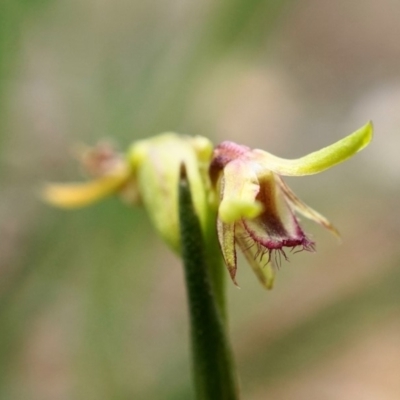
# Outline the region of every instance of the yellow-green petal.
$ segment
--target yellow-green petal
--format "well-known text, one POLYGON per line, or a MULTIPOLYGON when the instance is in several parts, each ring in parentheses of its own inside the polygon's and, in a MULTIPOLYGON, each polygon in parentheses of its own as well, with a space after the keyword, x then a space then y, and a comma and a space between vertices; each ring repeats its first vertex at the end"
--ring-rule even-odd
POLYGON ((226 265, 229 272, 231 279, 237 287, 236 277, 237 265, 237 259, 235 247, 235 223, 225 224, 219 218, 217 221, 217 226, 218 238, 223 256, 226 265))
POLYGON ((127 180, 129 175, 128 175, 127 171, 121 171, 121 174, 109 176, 86 182, 76 183, 54 184, 46 184, 41 194, 44 200, 50 204, 58 207, 71 209, 83 207, 91 204, 102 199, 103 198, 116 192, 127 180))
POLYGON ((213 147, 208 139, 201 137, 190 137, 173 133, 164 133, 152 138, 139 141, 133 144, 127 155, 129 162, 137 180, 138 189, 142 200, 154 225, 165 241, 176 251, 180 252, 180 242, 178 208, 178 186, 180 170, 182 162, 185 166, 190 186, 195 210, 199 218, 202 228, 205 229, 208 211, 207 182, 208 177, 206 173, 208 164, 211 157, 213 147))
POLYGON ((262 166, 280 175, 293 176, 298 176, 315 174, 323 171, 351 157, 356 153, 364 148, 371 142, 373 134, 373 127, 372 122, 368 122, 367 124, 353 133, 333 144, 318 151, 311 153, 304 157, 293 160, 283 159, 275 156, 267 152, 258 149, 253 151, 256 159, 262 166))
POLYGON ((260 189, 256 173, 251 163, 240 159, 236 159, 227 164, 223 170, 222 187, 222 200, 219 207, 219 218, 226 223, 231 223, 244 218, 256 218, 263 210, 262 204, 256 201, 256 197, 260 189))

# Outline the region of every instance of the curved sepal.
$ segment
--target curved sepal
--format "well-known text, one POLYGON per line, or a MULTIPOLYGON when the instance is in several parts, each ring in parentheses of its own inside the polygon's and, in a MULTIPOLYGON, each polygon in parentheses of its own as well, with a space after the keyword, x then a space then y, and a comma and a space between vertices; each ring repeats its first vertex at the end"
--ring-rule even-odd
POLYGON ((371 142, 373 134, 373 129, 372 122, 368 122, 367 124, 353 133, 337 142, 318 151, 309 154, 301 158, 292 160, 280 158, 262 150, 254 150, 253 153, 259 163, 267 169, 280 175, 293 176, 299 176, 316 174, 344 161, 352 156, 356 153, 364 148, 371 142))

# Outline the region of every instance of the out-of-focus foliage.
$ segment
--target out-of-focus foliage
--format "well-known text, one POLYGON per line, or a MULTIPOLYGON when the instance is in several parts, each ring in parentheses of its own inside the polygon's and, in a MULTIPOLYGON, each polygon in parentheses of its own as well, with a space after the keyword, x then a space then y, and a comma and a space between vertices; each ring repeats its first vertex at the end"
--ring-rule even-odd
POLYGON ((400 219, 398 207, 400 163, 399 158, 400 57, 398 17, 400 6, 396 1, 307 0, 302 2, 269 0, 241 0, 212 2, 168 1, 47 1, 4 0, 0 9, 0 399, 190 399, 190 389, 186 307, 181 264, 155 235, 144 212, 111 199, 88 209, 70 212, 50 209, 38 200, 37 191, 43 181, 76 179, 81 175, 72 156, 76 145, 108 138, 125 150, 132 141, 166 131, 205 135, 215 142, 229 139, 285 157, 294 158, 328 145, 372 118, 377 132, 372 146, 352 160, 323 175, 290 182, 297 194, 332 220, 342 233, 343 243, 339 245, 322 230, 306 224, 316 241, 318 253, 292 255, 290 264, 283 263, 276 288, 270 293, 261 289, 243 260, 239 264, 240 291, 229 285, 231 328, 244 399, 349 399, 362 398, 399 399, 398 372, 400 368, 400 257, 398 246, 400 219))

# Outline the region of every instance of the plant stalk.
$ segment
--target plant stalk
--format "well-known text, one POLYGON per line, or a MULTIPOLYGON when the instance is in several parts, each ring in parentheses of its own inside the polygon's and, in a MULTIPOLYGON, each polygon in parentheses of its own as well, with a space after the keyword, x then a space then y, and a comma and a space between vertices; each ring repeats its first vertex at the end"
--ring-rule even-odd
MULTIPOLYGON (((190 318, 194 381, 197 400, 235 400, 239 399, 237 382, 233 364, 232 355, 220 306, 222 303, 218 304, 210 277, 210 269, 207 263, 210 258, 207 253, 199 221, 193 206, 189 183, 187 179, 185 167, 182 165, 179 186, 179 212, 182 254, 184 266, 190 318)), ((220 301, 223 292, 219 292, 220 301)))

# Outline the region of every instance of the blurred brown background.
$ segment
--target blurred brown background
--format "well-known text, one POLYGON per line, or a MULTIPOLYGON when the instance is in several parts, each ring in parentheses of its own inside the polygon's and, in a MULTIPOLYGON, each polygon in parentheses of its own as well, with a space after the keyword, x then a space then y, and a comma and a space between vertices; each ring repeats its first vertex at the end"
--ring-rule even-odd
POLYGON ((211 137, 215 143, 228 139, 269 151, 283 157, 298 157, 335 141, 373 119, 376 133, 372 145, 353 159, 319 176, 286 180, 301 198, 331 219, 343 235, 342 245, 319 227, 305 221, 306 230, 316 239, 318 253, 299 253, 281 267, 274 291, 265 292, 242 259, 239 272, 240 291, 229 283, 230 320, 232 339, 241 378, 243 399, 306 400, 400 399, 400 215, 399 211, 400 145, 400 3, 396 0, 302 0, 141 1, 113 0, 2 0, 0 10, 0 399, 12 400, 191 399, 186 307, 181 264, 154 233, 142 209, 129 209, 114 198, 87 209, 71 212, 50 209, 39 201, 36 192, 44 180, 74 180, 82 176, 70 150, 78 143, 93 144, 105 137, 113 140, 124 150, 132 141, 168 130, 211 137))

